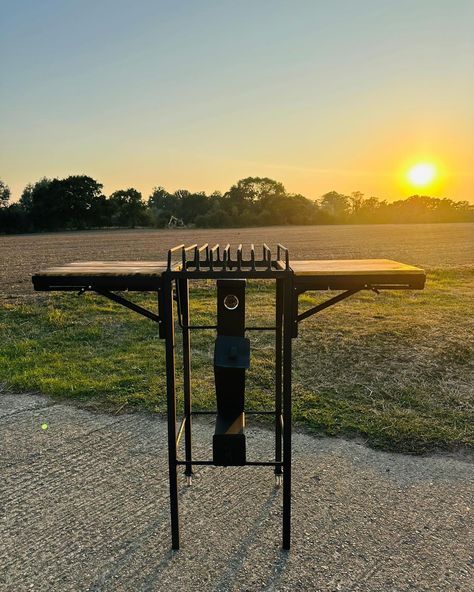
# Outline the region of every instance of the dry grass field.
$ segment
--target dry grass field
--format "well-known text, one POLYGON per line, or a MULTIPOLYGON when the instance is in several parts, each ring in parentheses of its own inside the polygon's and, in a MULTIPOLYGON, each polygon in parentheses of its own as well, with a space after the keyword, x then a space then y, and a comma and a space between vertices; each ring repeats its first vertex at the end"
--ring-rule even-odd
MULTIPOLYGON (((97 259, 163 259, 168 248, 179 242, 286 243, 292 258, 391 258, 426 268, 429 277, 424 292, 363 293, 303 322, 294 349, 294 411, 297 422, 312 432, 360 437, 374 446, 417 453, 435 449, 453 450, 473 446, 474 358, 474 224, 436 224, 432 225, 392 225, 292 227, 204 230, 117 230, 0 237, 0 382, 7 391, 40 392, 98 407, 124 411, 139 408, 162 412, 164 408, 164 367, 163 344, 157 337, 155 324, 94 295, 56 294, 35 294, 31 287, 31 273, 41 268, 62 262, 97 259)), ((252 360, 248 378, 247 397, 252 408, 271 404, 273 360, 270 335, 252 335, 252 360)), ((212 365, 213 333, 193 334, 194 366, 194 402, 199 408, 213 408, 212 365)), ((248 315, 256 322, 271 322, 273 292, 262 283, 249 286, 248 315)), ((214 315, 213 286, 203 283, 196 286, 192 312, 195 322, 211 323, 214 315)), ((329 295, 305 294, 301 306, 313 304, 329 295)), ((138 294, 133 297, 151 307, 156 306, 152 297, 138 294)))

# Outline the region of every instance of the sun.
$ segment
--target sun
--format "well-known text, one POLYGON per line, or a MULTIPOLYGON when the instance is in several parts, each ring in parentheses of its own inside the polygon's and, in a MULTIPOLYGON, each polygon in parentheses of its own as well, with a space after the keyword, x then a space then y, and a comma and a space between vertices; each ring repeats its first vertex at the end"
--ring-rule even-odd
POLYGON ((429 185, 435 181, 437 174, 437 170, 435 165, 431 163, 423 162, 425 163, 419 163, 413 166, 408 170, 407 174, 407 178, 411 185, 415 187, 425 187, 429 185))

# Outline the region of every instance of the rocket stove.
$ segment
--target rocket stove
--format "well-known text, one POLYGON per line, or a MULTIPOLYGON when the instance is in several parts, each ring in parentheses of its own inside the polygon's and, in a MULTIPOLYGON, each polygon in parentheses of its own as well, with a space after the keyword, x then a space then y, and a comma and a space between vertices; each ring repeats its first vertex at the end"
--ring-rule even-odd
POLYGON ((92 291, 158 323, 160 337, 165 341, 167 397, 168 451, 172 549, 179 549, 178 468, 182 466, 188 484, 192 484, 193 468, 197 465, 230 466, 261 466, 273 468, 276 484, 283 489, 282 548, 290 549, 291 519, 291 395, 292 341, 298 334, 298 323, 362 290, 424 289, 425 271, 412 266, 384 259, 352 260, 310 260, 290 261, 289 250, 279 243, 274 252, 264 243, 257 256, 254 246, 250 245, 245 256, 242 244, 232 251, 228 243, 223 249, 218 245, 186 246, 182 244, 169 250, 167 261, 101 261, 77 262, 41 271, 32 277, 36 291, 92 291), (250 334, 255 331, 271 331, 274 335, 275 357, 274 408, 263 411, 247 409, 245 402, 245 377, 251 362, 250 334), (215 412, 193 410, 191 394, 191 358, 190 335, 192 330, 216 330, 214 354, 215 412), (247 326, 245 312, 246 283, 253 280, 273 280, 276 297, 274 326, 247 326), (274 458, 264 461, 248 460, 245 431, 245 415, 264 414, 273 416, 274 434, 274 458), (214 280, 217 285, 217 325, 192 325, 190 318, 190 281, 203 279, 214 280), (192 416, 206 413, 216 415, 215 430, 212 440, 212 459, 196 459, 193 454, 192 439, 192 416), (175 315, 182 335, 184 406, 182 419, 177 426, 175 315), (305 291, 340 291, 307 311, 299 312, 298 298, 305 291), (157 294, 158 312, 150 311, 116 292, 151 291, 157 294), (184 433, 184 458, 178 458, 178 447, 184 433))

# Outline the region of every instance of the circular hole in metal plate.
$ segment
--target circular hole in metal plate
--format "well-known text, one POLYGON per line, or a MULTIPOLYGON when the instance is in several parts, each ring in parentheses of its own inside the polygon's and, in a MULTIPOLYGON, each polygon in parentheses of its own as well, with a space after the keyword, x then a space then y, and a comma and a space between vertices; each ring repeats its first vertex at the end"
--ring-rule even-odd
POLYGON ((239 300, 237 296, 233 294, 229 294, 227 295, 226 295, 223 302, 226 309, 230 310, 234 310, 238 307, 239 303, 239 300))

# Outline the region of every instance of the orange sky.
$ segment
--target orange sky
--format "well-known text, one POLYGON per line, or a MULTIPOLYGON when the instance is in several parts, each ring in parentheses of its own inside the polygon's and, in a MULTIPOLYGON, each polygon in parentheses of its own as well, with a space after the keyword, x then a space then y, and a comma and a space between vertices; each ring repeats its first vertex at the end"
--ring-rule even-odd
POLYGON ((315 198, 332 189, 346 193, 357 191, 391 200, 417 193, 474 201, 474 116, 472 107, 474 95, 474 1, 450 3, 424 0, 383 3, 370 1, 331 3, 266 1, 175 3, 144 0, 137 5, 120 1, 68 3, 46 0, 39 9, 37 3, 8 4, 0 24, 0 51, 2 70, 2 92, 0 96, 0 176, 12 189, 14 199, 18 198, 25 184, 43 177, 62 177, 71 174, 89 174, 104 184, 106 194, 120 188, 137 187, 146 198, 155 184, 171 190, 224 191, 242 177, 267 176, 283 182, 289 191, 315 198), (406 184, 406 169, 418 162, 433 162, 439 173, 435 183, 422 189, 406 184))

